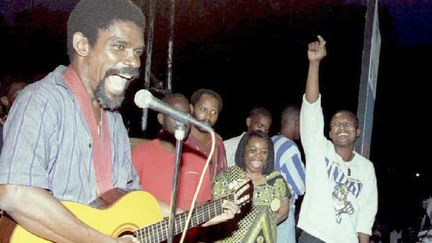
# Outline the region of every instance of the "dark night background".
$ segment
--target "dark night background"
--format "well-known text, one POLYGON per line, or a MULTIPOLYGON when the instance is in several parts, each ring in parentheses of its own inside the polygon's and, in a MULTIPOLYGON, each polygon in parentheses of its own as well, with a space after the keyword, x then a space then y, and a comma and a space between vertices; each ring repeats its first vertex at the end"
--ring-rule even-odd
MULTIPOLYGON (((202 1, 182 1, 177 4, 175 37, 174 41, 173 92, 180 92, 189 97, 197 88, 209 88, 221 93, 224 104, 216 129, 224 139, 239 135, 245 128, 245 118, 250 108, 258 105, 267 107, 272 112, 274 119, 271 135, 279 128, 279 114, 285 105, 295 103, 300 104, 304 88, 308 62, 306 54, 307 43, 315 40, 318 33, 326 39, 328 55, 322 63, 320 76, 324 110, 327 117, 341 108, 356 111, 361 67, 365 13, 365 1, 355 0, 329 0, 325 1, 309 0, 246 0, 240 1, 220 0, 202 1)), ((413 225, 417 228, 422 213, 421 200, 432 193, 431 159, 427 155, 430 148, 431 126, 429 93, 432 50, 432 1, 426 0, 408 1, 380 1, 381 51, 370 158, 375 166, 379 185, 379 210, 376 222, 391 225, 400 223, 406 226, 413 225)), ((67 14, 77 1, 13 1, 0 0, 0 51, 2 58, 0 74, 19 73, 28 77, 44 75, 59 64, 68 64, 66 53, 66 27, 67 14)), ((152 71, 159 80, 165 80, 167 51, 168 25, 168 1, 159 1, 155 29, 152 71)), ((134 82, 128 92, 128 97, 121 111, 130 130, 130 136, 141 137, 152 137, 157 126, 151 118, 148 130, 144 133, 139 130, 141 112, 133 103, 133 94, 144 85, 142 80, 134 82)), ((5 85, 2 80, 2 95, 5 85)))

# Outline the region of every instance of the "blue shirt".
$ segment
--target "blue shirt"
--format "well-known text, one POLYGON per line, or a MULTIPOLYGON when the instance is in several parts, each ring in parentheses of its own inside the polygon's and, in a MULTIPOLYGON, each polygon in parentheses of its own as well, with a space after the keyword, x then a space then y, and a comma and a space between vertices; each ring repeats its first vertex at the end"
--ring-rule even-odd
MULTIPOLYGON (((92 158, 92 150, 93 144, 91 134, 77 100, 63 80, 64 66, 60 66, 43 79, 26 87, 17 98, 5 124, 4 130, 5 140, 3 151, 0 157, 0 184, 12 184, 32 186, 47 189, 59 200, 72 201, 88 204, 98 198, 95 173, 92 158)), ((128 190, 135 190, 140 189, 139 181, 131 161, 129 138, 121 116, 117 111, 111 111, 107 113, 111 138, 112 158, 112 177, 113 187, 128 190)))
POLYGON ((276 135, 271 138, 274 144, 275 157, 275 161, 274 168, 279 171, 280 171, 286 181, 291 188, 293 196, 292 201, 294 202, 297 197, 303 195, 305 192, 305 167, 301 159, 301 155, 299 150, 295 142, 289 139, 282 135, 276 135))

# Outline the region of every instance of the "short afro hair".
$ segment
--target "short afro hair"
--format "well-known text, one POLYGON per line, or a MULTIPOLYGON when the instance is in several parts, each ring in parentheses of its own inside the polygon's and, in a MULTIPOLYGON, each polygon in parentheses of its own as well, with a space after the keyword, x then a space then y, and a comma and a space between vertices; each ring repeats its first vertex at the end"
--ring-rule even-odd
POLYGON ((267 160, 262 172, 264 175, 268 175, 273 171, 274 167, 274 145, 270 137, 265 133, 261 131, 250 131, 245 134, 241 139, 237 148, 235 156, 235 164, 244 170, 246 170, 245 160, 244 155, 245 155, 246 147, 248 142, 252 137, 256 137, 264 139, 267 143, 268 147, 268 155, 267 160))
POLYGON ((253 118, 251 117, 262 116, 272 118, 272 116, 268 109, 267 109, 263 107, 256 107, 252 109, 249 113, 248 117, 249 117, 253 118))
POLYGON ((81 0, 72 11, 69 17, 67 25, 67 45, 69 58, 71 59, 75 51, 73 47, 73 34, 80 31, 89 40, 89 44, 93 47, 96 42, 98 37, 99 31, 109 29, 113 22, 118 21, 122 21, 124 22, 129 21, 133 22, 144 31, 145 27, 145 18, 141 10, 134 3, 129 0, 81 0))
POLYGON ((195 106, 203 95, 206 94, 214 97, 218 100, 219 104, 218 111, 219 112, 222 110, 223 104, 221 96, 216 92, 212 90, 208 89, 199 89, 192 94, 191 99, 191 103, 194 107, 195 106))
POLYGON ((166 103, 169 103, 170 100, 174 98, 179 98, 183 99, 187 101, 188 104, 189 102, 189 101, 183 94, 179 93, 170 93, 166 95, 161 99, 166 103))

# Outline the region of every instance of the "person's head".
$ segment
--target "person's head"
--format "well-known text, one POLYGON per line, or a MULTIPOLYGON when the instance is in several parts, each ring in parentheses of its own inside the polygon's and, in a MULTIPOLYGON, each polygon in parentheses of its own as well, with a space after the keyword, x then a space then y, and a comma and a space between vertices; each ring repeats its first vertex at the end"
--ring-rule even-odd
POLYGON ((247 172, 256 173, 260 173, 264 175, 267 175, 271 173, 274 167, 273 165, 274 159, 274 148, 273 143, 270 137, 265 133, 261 131, 252 131, 245 134, 240 141, 238 147, 236 151, 235 157, 236 165, 238 166, 247 172))
MULTIPOLYGON (((188 100, 184 95, 177 93, 172 93, 174 94, 169 94, 163 98, 164 102, 181 111, 188 114, 191 114, 191 108, 190 104, 188 100)), ((169 116, 162 113, 158 113, 157 118, 159 123, 162 125, 163 131, 167 132, 170 134, 174 134, 178 122, 169 116)), ((185 124, 186 134, 188 134, 190 129, 190 124, 185 124)))
POLYGON ((270 113, 266 108, 260 107, 255 107, 250 111, 248 116, 246 120, 247 130, 248 131, 253 131, 257 130, 261 131, 265 133, 268 133, 272 123, 272 117, 270 113))
POLYGON ((344 147, 350 146, 354 146, 355 141, 360 134, 360 131, 358 119, 356 115, 350 111, 342 110, 335 113, 332 117, 330 123, 330 127, 329 136, 333 142, 335 146, 344 147))
POLYGON ((281 114, 280 133, 284 136, 290 139, 295 140, 300 138, 300 131, 299 124, 300 110, 298 106, 293 105, 289 105, 283 110, 281 114))
POLYGON ((16 79, 12 78, 6 81, 10 82, 9 83, 7 90, 7 94, 5 96, 1 97, 1 101, 2 105, 6 108, 6 112, 10 112, 9 111, 16 98, 20 92, 24 87, 28 85, 29 84, 25 81, 21 79, 16 79))
POLYGON ((191 99, 191 103, 193 107, 193 116, 198 120, 206 123, 213 127, 217 120, 223 104, 220 95, 214 91, 209 89, 199 89, 192 94, 191 99))
POLYGON ((114 109, 120 106, 124 98, 124 92, 130 82, 138 76, 141 63, 140 57, 143 52, 144 46, 144 39, 145 19, 140 9, 129 0, 81 0, 72 11, 69 17, 67 26, 68 42, 68 54, 72 65, 88 88, 94 91, 95 96, 103 108, 114 109))

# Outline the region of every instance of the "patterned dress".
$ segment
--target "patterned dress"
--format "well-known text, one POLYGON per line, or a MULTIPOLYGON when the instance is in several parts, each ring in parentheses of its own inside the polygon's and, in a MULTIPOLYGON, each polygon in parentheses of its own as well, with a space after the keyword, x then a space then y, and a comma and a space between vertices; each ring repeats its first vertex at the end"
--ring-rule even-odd
MULTIPOLYGON (((242 242, 246 243, 251 242, 266 242, 271 243, 276 242, 276 237, 277 215, 271 208, 271 206, 288 199, 291 195, 287 185, 281 174, 277 171, 273 171, 269 175, 265 176, 266 184, 258 185, 254 185, 254 193, 252 203, 249 207, 243 207, 241 215, 224 225, 224 233, 226 237, 222 241, 235 243, 242 242)), ((226 196, 231 193, 236 186, 243 184, 246 178, 246 174, 239 166, 232 166, 218 174, 213 183, 213 198, 217 199, 226 196)))

